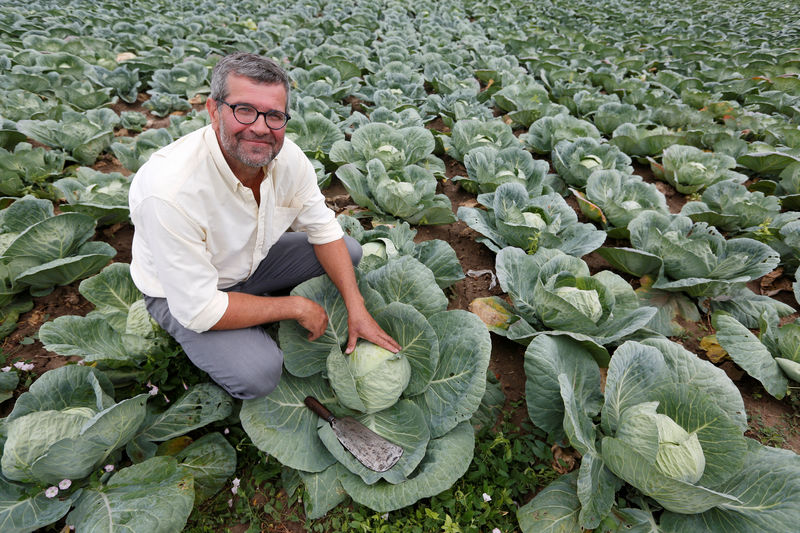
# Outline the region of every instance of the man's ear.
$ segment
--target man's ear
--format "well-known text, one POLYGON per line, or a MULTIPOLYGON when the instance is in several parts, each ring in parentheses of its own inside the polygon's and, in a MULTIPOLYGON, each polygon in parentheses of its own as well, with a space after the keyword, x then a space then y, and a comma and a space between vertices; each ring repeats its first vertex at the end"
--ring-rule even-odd
POLYGON ((219 116, 219 104, 217 101, 210 98, 207 98, 205 105, 207 112, 208 112, 213 129, 216 131, 218 130, 219 116))
POLYGON ((206 109, 212 121, 217 121, 217 115, 219 104, 214 100, 210 98, 207 98, 205 104, 206 109))

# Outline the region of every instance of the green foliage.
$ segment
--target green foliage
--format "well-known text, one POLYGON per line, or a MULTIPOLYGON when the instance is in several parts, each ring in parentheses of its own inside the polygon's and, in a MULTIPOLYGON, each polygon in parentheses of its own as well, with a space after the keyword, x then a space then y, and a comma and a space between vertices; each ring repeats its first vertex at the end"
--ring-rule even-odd
POLYGON ((606 237, 605 233, 590 224, 580 223, 574 211, 561 196, 555 193, 541 194, 529 191, 520 183, 513 182, 500 185, 494 192, 480 194, 477 201, 486 208, 459 207, 458 217, 483 236, 476 239, 496 253, 507 247, 516 247, 531 255, 541 248, 554 249, 578 257, 588 254, 602 245, 606 237))
POLYGON ((362 394, 359 374, 341 350, 347 339, 346 309, 334 285, 325 277, 314 278, 296 287, 292 292, 323 304, 330 319, 327 332, 313 343, 295 321, 282 321, 279 338, 284 354, 285 373, 275 391, 263 399, 245 401, 240 414, 243 426, 256 445, 286 466, 298 470, 307 492, 304 501, 307 517, 320 518, 349 495, 354 501, 380 512, 396 510, 449 488, 467 470, 474 443, 473 431, 468 423, 484 395, 489 354, 489 334, 476 316, 460 310, 446 311, 447 299, 437 285, 432 272, 411 256, 400 256, 363 276, 360 289, 375 320, 403 347, 397 356, 407 360, 411 375, 399 398, 390 405, 369 405, 369 395, 362 394), (318 417, 301 402, 310 394, 340 416, 349 413, 371 429, 404 449, 403 455, 394 467, 380 473, 368 470, 344 450, 328 424, 319 424, 318 417))
POLYGON ((46 373, 18 398, 12 411, 3 421, 5 432, 1 461, 3 476, 0 480, 0 491, 4 495, 0 515, 4 530, 31 531, 56 521, 74 507, 66 519, 66 523, 82 530, 129 528, 168 532, 182 529, 194 503, 217 491, 235 469, 235 452, 221 435, 208 435, 187 446, 183 444, 170 452, 164 447, 156 458, 156 442, 172 439, 231 414, 231 400, 224 391, 209 383, 191 388, 164 412, 147 405, 149 394, 139 394, 116 403, 112 383, 101 371, 85 366, 67 365, 46 373), (134 464, 109 473, 126 464, 121 455, 124 447, 134 464))

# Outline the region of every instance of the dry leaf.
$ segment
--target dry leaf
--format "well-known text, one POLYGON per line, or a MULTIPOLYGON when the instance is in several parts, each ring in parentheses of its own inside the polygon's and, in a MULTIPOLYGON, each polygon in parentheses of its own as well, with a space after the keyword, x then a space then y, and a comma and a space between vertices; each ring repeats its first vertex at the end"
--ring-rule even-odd
POLYGON ((719 344, 715 335, 711 335, 702 338, 700 342, 700 347, 705 351, 708 358, 712 363, 716 364, 722 361, 728 354, 719 344))
POLYGON ((577 452, 571 452, 554 444, 551 448, 553 455, 553 460, 551 465, 554 470, 561 474, 565 474, 575 469, 577 462, 577 452))
POLYGON ((497 297, 486 297, 482 298, 478 298, 469 303, 469 311, 478 316, 487 326, 502 329, 507 329, 509 325, 509 320, 512 316, 507 306, 503 305, 503 301, 497 297))

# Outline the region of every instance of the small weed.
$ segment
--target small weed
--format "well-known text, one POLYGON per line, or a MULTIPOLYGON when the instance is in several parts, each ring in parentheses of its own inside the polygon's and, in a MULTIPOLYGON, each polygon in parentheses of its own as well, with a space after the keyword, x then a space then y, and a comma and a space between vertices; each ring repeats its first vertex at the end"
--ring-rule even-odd
POLYGON ((748 415, 748 424, 750 428, 750 432, 755 439, 765 445, 775 447, 783 447, 786 443, 786 439, 784 435, 785 431, 783 429, 772 426, 766 425, 759 413, 748 415))

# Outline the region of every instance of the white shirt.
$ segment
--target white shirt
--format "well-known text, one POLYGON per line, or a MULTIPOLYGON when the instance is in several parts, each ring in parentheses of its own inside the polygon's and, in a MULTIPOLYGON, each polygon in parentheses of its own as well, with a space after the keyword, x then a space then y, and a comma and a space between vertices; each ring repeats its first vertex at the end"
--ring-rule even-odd
POLYGON ((342 238, 343 232, 319 189, 312 165, 300 148, 287 137, 277 157, 264 169, 265 177, 260 186, 260 204, 256 203, 253 193, 236 178, 225 160, 212 127, 206 126, 181 138, 154 153, 134 177, 129 196, 131 219, 135 226, 132 248, 131 276, 137 287, 148 296, 166 298, 172 315, 184 326, 196 332, 206 331, 218 322, 228 307, 228 294, 222 291, 250 277, 276 241, 288 229, 307 232, 310 244, 324 244, 342 238))

